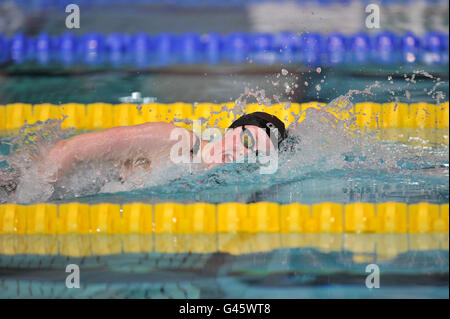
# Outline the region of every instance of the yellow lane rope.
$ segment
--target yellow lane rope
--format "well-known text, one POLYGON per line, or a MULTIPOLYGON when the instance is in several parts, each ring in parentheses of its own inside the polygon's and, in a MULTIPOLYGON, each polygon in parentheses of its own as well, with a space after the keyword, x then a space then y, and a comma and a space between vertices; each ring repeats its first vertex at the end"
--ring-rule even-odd
POLYGON ((310 205, 295 203, 281 205, 269 202, 259 202, 250 204, 236 203, 210 204, 206 203, 181 204, 177 203, 162 203, 153 205, 141 203, 121 204, 104 203, 93 205, 79 203, 51 204, 46 203, 24 206, 16 204, 0 204, 0 234, 28 235, 41 234, 211 234, 245 233, 249 234, 268 233, 299 234, 340 234, 344 233, 387 234, 429 234, 440 233, 449 234, 449 204, 438 205, 429 203, 408 204, 393 202, 375 204, 367 203, 337 204, 328 202, 310 205))
POLYGON ((332 234, 268 233, 219 233, 215 234, 102 234, 95 235, 85 234, 51 235, 20 235, 6 234, 0 235, 0 255, 52 255, 59 255, 77 257, 100 256, 128 253, 197 253, 201 254, 208 253, 223 252, 236 255, 265 252, 277 249, 296 248, 314 248, 325 253, 347 251, 354 253, 353 259, 358 262, 372 261, 375 254, 378 261, 394 258, 399 254, 409 251, 449 250, 449 239, 448 234, 332 234))
MULTIPOLYGON (((38 121, 66 117, 62 124, 63 128, 73 127, 82 130, 103 129, 118 126, 139 124, 154 121, 162 121, 171 122, 179 120, 192 120, 205 119, 210 127, 227 128, 237 116, 233 113, 234 103, 230 102, 221 104, 204 103, 194 104, 180 103, 164 104, 156 103, 140 105, 139 109, 137 104, 119 104, 115 105, 103 103, 83 104, 70 103, 58 106, 51 104, 40 104, 34 105, 21 103, 17 103, 0 106, 0 132, 16 131, 26 123, 32 124, 38 121)), ((357 103, 348 111, 340 111, 335 107, 335 112, 338 118, 348 118, 349 114, 354 114, 357 126, 365 128, 449 128, 449 101, 437 105, 426 103, 407 104, 403 103, 375 103, 371 102, 357 103)), ((288 125, 296 120, 294 115, 300 115, 306 109, 311 107, 318 108, 322 107, 326 104, 315 102, 305 103, 280 104, 269 106, 254 104, 247 104, 245 112, 264 111, 276 115, 288 125)), ((298 120, 303 121, 304 114, 298 120)), ((178 123, 182 126, 188 124, 178 123)))

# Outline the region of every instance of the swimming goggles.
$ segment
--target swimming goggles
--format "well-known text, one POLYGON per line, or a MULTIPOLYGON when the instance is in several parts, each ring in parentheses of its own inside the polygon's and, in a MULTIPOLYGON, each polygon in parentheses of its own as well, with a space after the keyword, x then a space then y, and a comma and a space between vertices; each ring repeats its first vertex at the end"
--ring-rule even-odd
POLYGON ((240 135, 240 139, 243 146, 248 149, 252 151, 255 145, 255 140, 253 136, 250 131, 251 130, 246 129, 245 126, 242 126, 242 131, 240 135))

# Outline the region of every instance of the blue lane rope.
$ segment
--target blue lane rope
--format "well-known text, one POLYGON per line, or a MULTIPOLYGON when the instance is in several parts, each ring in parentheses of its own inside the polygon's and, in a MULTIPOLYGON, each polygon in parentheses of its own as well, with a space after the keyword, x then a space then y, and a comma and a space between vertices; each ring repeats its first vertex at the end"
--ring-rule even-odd
POLYGON ((238 64, 242 63, 271 64, 275 63, 315 65, 396 64, 448 64, 449 54, 449 37, 447 33, 437 32, 430 32, 420 37, 410 32, 400 35, 386 31, 373 35, 362 33, 347 35, 336 33, 329 34, 284 32, 271 34, 267 33, 246 33, 242 32, 226 34, 210 33, 205 34, 193 33, 178 34, 166 33, 151 35, 145 33, 131 34, 114 33, 110 34, 89 33, 79 36, 69 33, 56 36, 51 36, 45 33, 32 37, 19 33, 10 37, 0 36, 0 63, 10 63, 19 64, 32 62, 42 65, 57 63, 67 66, 82 64, 94 66, 104 65, 146 67, 160 67, 178 64, 212 64, 227 63, 238 64))

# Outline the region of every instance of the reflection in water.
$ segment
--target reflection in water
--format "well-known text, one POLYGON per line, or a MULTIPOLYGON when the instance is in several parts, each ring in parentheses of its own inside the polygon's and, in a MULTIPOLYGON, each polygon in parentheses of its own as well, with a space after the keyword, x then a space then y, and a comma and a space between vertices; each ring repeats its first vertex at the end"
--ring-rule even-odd
POLYGON ((104 298, 108 297, 155 298, 311 298, 352 298, 356 297, 379 298, 448 298, 448 234, 420 235, 325 234, 276 234, 195 234, 174 235, 170 234, 130 235, 0 235, 0 287, 0 297, 83 297, 104 298), (365 266, 375 262, 381 270, 381 288, 371 292, 364 286, 366 275, 365 266), (80 268, 81 289, 65 289, 65 267, 69 264, 77 264, 80 268))

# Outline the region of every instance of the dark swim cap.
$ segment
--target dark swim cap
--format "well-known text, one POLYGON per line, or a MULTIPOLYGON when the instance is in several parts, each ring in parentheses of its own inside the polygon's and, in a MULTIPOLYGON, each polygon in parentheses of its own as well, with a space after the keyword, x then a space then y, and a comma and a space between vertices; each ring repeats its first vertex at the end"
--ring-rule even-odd
POLYGON ((274 146, 278 147, 283 140, 287 137, 287 134, 284 123, 275 116, 264 112, 253 112, 255 113, 246 114, 242 116, 231 124, 229 128, 233 129, 242 126, 249 125, 253 125, 265 129, 266 132, 271 139, 274 146))

